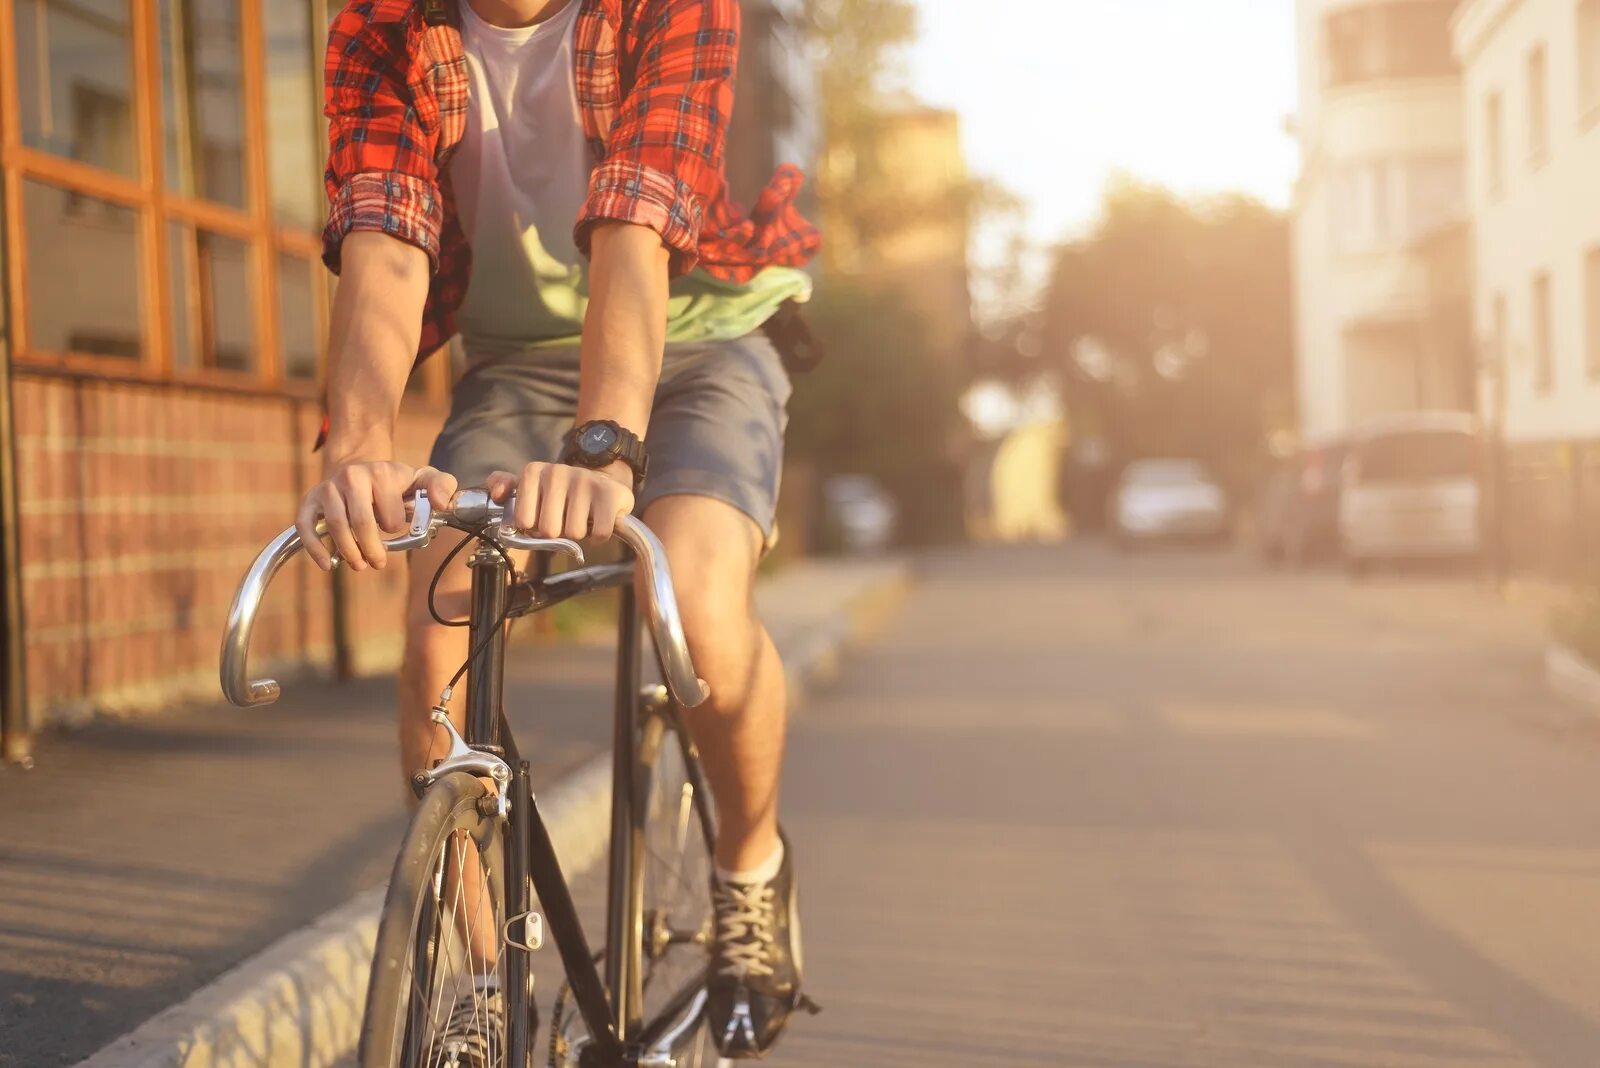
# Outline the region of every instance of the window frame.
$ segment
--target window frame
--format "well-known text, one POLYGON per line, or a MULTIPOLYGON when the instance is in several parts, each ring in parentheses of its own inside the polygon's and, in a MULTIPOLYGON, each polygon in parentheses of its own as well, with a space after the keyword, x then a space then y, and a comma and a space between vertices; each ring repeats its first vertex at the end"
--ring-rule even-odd
POLYGON ((1586 131, 1600 123, 1600 0, 1577 0, 1574 11, 1575 25, 1577 124, 1580 131, 1586 131))
POLYGON ((1584 298, 1584 327, 1585 368, 1588 381, 1600 381, 1600 244, 1592 244, 1583 249, 1582 281, 1584 298))
POLYGON ((1524 89, 1526 104, 1528 163, 1530 170, 1539 171, 1550 159, 1550 142, 1552 130, 1550 111, 1550 76, 1548 47, 1541 41, 1528 50, 1524 58, 1524 89))
POLYGON ((1483 100, 1483 121, 1484 157, 1487 167, 1484 177, 1489 201, 1499 201, 1505 195, 1506 179, 1505 111, 1504 95, 1499 89, 1488 91, 1483 100))
POLYGON ((1533 355, 1533 390, 1537 396, 1549 396, 1555 392, 1557 376, 1555 341, 1555 296, 1552 272, 1540 269, 1532 276, 1529 301, 1533 355))
MULTIPOLYGON (((285 0, 234 0, 240 15, 240 80, 243 97, 245 193, 243 207, 234 207, 168 189, 163 123, 163 78, 158 4, 129 0, 129 37, 135 170, 127 176, 23 144, 15 24, 17 0, 0 0, 0 205, 13 224, 7 228, 3 282, 12 312, 8 323, 11 360, 28 370, 99 374, 110 378, 167 382, 249 392, 315 396, 326 370, 326 341, 318 347, 318 374, 313 381, 286 376, 279 326, 278 255, 317 261, 322 253, 319 232, 279 225, 274 217, 266 127, 266 4, 285 0), (39 349, 29 343, 29 275, 22 193, 29 179, 126 206, 137 214, 140 357, 138 361, 96 354, 39 349), (169 222, 241 241, 248 247, 255 365, 250 371, 175 366, 174 287, 187 284, 172 273, 181 263, 181 251, 171 246, 169 222)), ((303 0, 310 8, 311 38, 306 62, 315 101, 320 99, 330 0, 303 0)), ((325 340, 331 311, 327 286, 312 286, 317 335, 325 340)))

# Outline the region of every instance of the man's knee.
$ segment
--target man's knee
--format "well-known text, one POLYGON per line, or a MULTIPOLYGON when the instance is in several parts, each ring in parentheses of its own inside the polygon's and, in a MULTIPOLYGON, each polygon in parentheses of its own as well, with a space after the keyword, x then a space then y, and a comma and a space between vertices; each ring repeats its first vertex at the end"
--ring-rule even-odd
POLYGON ((752 606, 752 591, 760 544, 759 532, 749 519, 723 503, 703 498, 667 498, 652 507, 647 519, 663 541, 670 563, 685 634, 696 668, 711 686, 717 707, 747 690, 764 634, 752 606))

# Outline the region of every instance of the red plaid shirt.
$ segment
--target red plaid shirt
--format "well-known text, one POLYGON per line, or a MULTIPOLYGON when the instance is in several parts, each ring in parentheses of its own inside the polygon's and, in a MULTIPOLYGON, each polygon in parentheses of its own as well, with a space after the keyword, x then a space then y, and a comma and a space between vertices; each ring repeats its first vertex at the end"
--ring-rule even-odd
MULTIPOLYGON (((744 282, 766 265, 803 265, 817 252, 821 236, 794 206, 804 176, 794 166, 781 167, 747 216, 726 194, 724 151, 738 50, 738 0, 571 0, 581 4, 576 30, 575 80, 585 131, 595 163, 574 233, 578 246, 587 256, 592 226, 610 220, 650 226, 669 249, 674 276, 698 265, 720 279, 744 282)), ((325 84, 330 147, 325 183, 331 201, 322 257, 337 274, 343 237, 354 230, 382 231, 425 250, 434 271, 424 312, 420 357, 432 352, 455 332, 453 317, 470 281, 470 250, 456 214, 446 164, 462 137, 468 104, 468 68, 452 0, 349 0, 330 27, 325 84)))

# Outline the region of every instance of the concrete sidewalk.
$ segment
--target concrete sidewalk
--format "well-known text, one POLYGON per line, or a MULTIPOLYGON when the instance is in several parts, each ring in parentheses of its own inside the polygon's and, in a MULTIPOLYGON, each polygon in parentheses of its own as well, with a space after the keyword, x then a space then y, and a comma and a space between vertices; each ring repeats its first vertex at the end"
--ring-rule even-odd
MULTIPOLYGON (((204 1011, 207 983, 267 948, 279 965, 315 932, 302 931, 319 918, 337 929, 342 906, 356 914, 373 903, 354 900, 384 880, 403 826, 402 788, 394 762, 391 679, 345 685, 289 684, 282 703, 263 710, 209 709, 154 719, 100 724, 43 740, 35 770, 0 772, 0 776, 0 1065, 52 1066, 74 1063, 166 1008, 190 997, 204 1011)), ((611 653, 600 646, 518 646, 511 660, 508 701, 523 750, 534 763, 535 788, 570 812, 595 804, 595 782, 562 780, 602 755, 608 743, 611 653)), ((908 572, 902 560, 800 562, 764 581, 757 597, 785 659, 795 690, 830 669, 838 648, 906 585, 908 572)), ((168 1063, 196 1063, 176 1046, 168 1063)), ((167 1026, 179 1045, 195 1043, 167 1026)))

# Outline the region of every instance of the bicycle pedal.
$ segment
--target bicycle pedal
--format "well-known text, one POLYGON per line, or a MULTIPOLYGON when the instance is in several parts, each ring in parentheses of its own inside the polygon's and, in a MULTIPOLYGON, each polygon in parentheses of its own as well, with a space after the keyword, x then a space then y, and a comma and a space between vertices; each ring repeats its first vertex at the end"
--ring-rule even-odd
POLYGON ((503 933, 506 944, 531 953, 541 948, 543 941, 543 923, 540 913, 530 912, 507 919, 503 933))

